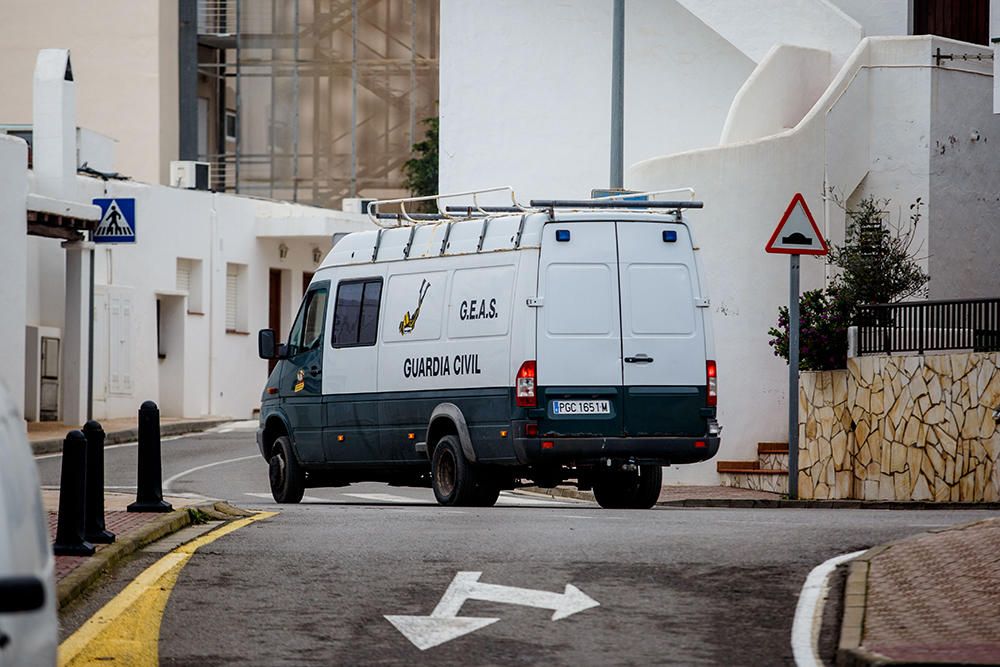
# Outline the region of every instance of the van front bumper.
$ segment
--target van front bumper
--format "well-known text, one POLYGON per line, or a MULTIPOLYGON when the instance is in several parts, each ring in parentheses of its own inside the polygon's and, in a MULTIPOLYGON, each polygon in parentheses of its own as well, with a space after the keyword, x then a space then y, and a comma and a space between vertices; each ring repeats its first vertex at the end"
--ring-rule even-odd
POLYGON ((711 459, 719 450, 720 436, 706 436, 704 437, 627 437, 516 438, 513 443, 519 463, 531 465, 542 464, 591 464, 606 459, 629 459, 659 461, 665 464, 681 464, 694 463, 711 459))

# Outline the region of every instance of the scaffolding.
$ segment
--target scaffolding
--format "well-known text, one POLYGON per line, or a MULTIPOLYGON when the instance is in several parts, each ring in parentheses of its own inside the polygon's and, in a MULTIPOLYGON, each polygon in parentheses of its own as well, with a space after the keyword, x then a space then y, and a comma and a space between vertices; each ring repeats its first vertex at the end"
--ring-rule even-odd
POLYGON ((199 126, 207 127, 199 139, 198 159, 212 163, 214 189, 337 208, 344 197, 380 197, 404 195, 402 165, 409 158, 412 145, 424 136, 423 120, 437 115, 439 0, 197 0, 199 126))

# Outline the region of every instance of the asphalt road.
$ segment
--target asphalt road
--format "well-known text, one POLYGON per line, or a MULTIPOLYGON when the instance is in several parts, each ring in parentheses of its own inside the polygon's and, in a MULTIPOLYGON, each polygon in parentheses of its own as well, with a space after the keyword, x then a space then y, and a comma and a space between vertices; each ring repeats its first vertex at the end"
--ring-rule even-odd
MULTIPOLYGON (((648 511, 608 511, 586 502, 550 500, 504 493, 499 506, 486 509, 437 507, 429 489, 401 489, 373 483, 334 489, 310 489, 301 506, 276 506, 269 496, 265 463, 258 457, 250 424, 163 442, 163 472, 166 492, 225 499, 239 506, 281 511, 276 517, 247 526, 198 551, 182 571, 167 606, 160 633, 160 660, 163 665, 569 664, 792 665, 789 639, 799 591, 810 569, 829 558, 933 528, 977 520, 991 513, 972 511, 775 510, 660 508, 648 511), (419 617, 395 620, 413 635, 412 642, 386 616, 419 617), (442 642, 422 650, 415 644, 442 642)), ((67 633, 157 555, 146 552, 129 564, 99 593, 63 619, 67 633)), ((122 446, 106 450, 106 484, 120 491, 135 488, 135 446, 122 446)), ((59 458, 39 459, 42 484, 58 484, 59 458)))

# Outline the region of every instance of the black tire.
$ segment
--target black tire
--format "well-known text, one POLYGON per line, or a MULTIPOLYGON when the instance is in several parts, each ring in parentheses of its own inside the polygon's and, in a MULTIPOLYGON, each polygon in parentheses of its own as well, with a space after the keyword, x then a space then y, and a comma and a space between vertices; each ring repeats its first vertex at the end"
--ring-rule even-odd
POLYGON ((636 489, 631 501, 630 507, 634 509, 649 509, 655 506, 662 489, 662 467, 657 464, 639 465, 639 472, 636 489))
POLYGON ((638 472, 602 472, 596 475, 593 484, 594 495, 601 507, 609 509, 651 509, 659 498, 662 485, 662 467, 655 464, 640 465, 638 472))
POLYGON ((272 455, 269 461, 269 478, 272 495, 275 501, 282 504, 294 504, 300 502, 304 494, 304 475, 293 451, 290 440, 287 436, 280 436, 275 440, 272 450, 272 455))
POLYGON ((593 492, 598 503, 603 509, 625 509, 630 507, 630 502, 635 490, 634 475, 630 473, 603 471, 595 475, 593 482, 593 492))
POLYGON ((495 505, 500 493, 500 485, 498 481, 494 479, 492 475, 482 475, 476 486, 475 495, 472 504, 477 507, 491 507, 495 505))
POLYGON ((478 487, 474 470, 463 454, 457 437, 453 435, 445 435, 438 442, 433 452, 431 464, 432 487, 437 500, 441 505, 452 506, 468 506, 476 504, 478 497, 478 487))

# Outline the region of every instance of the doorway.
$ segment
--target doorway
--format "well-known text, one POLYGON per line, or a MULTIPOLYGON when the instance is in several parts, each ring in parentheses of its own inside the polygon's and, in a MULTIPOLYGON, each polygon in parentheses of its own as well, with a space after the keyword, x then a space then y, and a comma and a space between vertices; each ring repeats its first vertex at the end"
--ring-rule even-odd
MULTIPOLYGON (((282 288, 282 270, 272 268, 269 272, 269 286, 268 327, 276 332, 277 338, 281 341, 282 288)), ((277 359, 270 359, 268 362, 268 377, 277 363, 277 359)))

